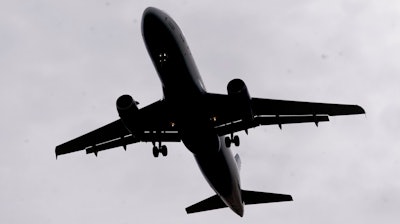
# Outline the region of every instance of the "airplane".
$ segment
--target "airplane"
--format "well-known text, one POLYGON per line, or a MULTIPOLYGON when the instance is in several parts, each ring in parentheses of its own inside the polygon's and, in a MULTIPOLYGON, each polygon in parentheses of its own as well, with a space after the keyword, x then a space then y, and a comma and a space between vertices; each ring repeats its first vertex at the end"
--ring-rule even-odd
POLYGON ((232 79, 227 86, 227 94, 220 94, 207 92, 184 36, 178 25, 168 14, 154 7, 149 7, 143 12, 141 30, 145 45, 157 72, 162 85, 163 99, 139 109, 138 104, 130 95, 121 95, 116 102, 116 107, 119 115, 118 119, 100 128, 62 144, 55 148, 56 158, 60 155, 83 150, 88 154, 92 153, 96 155, 101 151, 122 146, 126 150, 127 145, 140 142, 151 142, 153 146, 152 152, 154 157, 158 157, 160 153, 166 157, 168 152, 164 142, 182 142, 193 155, 205 179, 216 194, 186 208, 187 214, 228 207, 240 217, 244 215, 244 205, 288 201, 293 200, 291 195, 250 191, 241 189, 240 176, 240 158, 238 154, 234 156, 230 148, 233 143, 236 147, 240 145, 239 137, 235 133, 242 131, 248 133, 249 129, 262 125, 278 125, 280 129, 284 124, 313 122, 318 126, 319 122, 328 122, 330 116, 361 114, 365 114, 364 108, 356 105, 317 103, 257 98, 251 97, 244 81, 240 79, 232 79))

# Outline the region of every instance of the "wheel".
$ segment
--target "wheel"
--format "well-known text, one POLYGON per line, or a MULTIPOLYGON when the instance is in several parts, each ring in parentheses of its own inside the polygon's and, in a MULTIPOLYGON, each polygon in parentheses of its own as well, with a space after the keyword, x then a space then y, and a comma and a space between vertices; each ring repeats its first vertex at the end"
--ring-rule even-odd
POLYGON ((159 150, 155 145, 153 148, 153 155, 156 159, 159 155, 159 150))
POLYGON ((240 140, 238 136, 236 134, 233 139, 233 141, 236 147, 238 147, 240 144, 240 140))
POLYGON ((227 148, 230 148, 231 144, 231 141, 230 137, 225 137, 225 144, 227 148))
POLYGON ((164 157, 167 156, 168 152, 167 147, 164 145, 162 145, 160 150, 162 154, 164 157))

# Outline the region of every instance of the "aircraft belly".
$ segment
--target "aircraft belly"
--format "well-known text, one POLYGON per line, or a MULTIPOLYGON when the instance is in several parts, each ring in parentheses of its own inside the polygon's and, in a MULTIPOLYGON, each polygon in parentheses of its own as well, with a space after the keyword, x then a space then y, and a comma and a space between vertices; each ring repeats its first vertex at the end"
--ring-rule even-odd
POLYGON ((216 154, 220 148, 221 142, 217 134, 214 129, 211 125, 209 119, 201 111, 201 106, 195 105, 185 104, 188 106, 184 109, 180 110, 180 114, 183 114, 179 118, 178 123, 179 127, 182 141, 187 148, 195 155, 201 155, 216 154))
MULTIPOLYGON (((243 207, 241 195, 239 172, 230 149, 226 148, 224 144, 221 144, 218 152, 214 154, 208 155, 195 155, 196 161, 203 175, 213 190, 219 195, 226 205, 236 212, 243 213, 243 207)), ((223 138, 221 136, 220 141, 222 142, 223 138)))

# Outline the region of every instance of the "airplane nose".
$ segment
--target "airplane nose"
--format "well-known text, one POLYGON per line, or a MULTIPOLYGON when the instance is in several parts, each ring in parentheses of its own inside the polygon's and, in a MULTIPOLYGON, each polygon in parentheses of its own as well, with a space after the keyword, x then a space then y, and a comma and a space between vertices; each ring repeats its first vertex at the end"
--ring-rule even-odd
POLYGON ((145 41, 150 40, 153 38, 158 37, 163 33, 165 32, 166 28, 165 24, 163 20, 167 15, 162 11, 156 8, 152 7, 147 7, 143 13, 142 18, 142 22, 141 26, 142 30, 142 36, 144 37, 145 41))
POLYGON ((158 23, 162 21, 165 16, 166 18, 166 14, 162 11, 156 8, 152 7, 149 7, 145 9, 142 16, 142 28, 144 25, 148 25, 146 23, 152 22, 153 23, 158 23))
POLYGON ((156 9, 152 7, 147 7, 143 13, 142 18, 142 31, 144 31, 144 28, 149 27, 151 27, 152 24, 157 21, 157 11, 156 9))
POLYGON ((144 10, 142 18, 147 18, 145 17, 151 16, 157 14, 159 10, 153 7, 149 7, 144 10))

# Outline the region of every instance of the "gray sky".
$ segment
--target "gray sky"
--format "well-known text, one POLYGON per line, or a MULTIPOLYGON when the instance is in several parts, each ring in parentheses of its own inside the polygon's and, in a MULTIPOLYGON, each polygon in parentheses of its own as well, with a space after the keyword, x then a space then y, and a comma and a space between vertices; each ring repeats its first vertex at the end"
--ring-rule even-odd
POLYGON ((400 217, 398 210, 400 206, 400 155, 398 134, 400 130, 400 75, 400 3, 396 1, 345 0, 341 1, 265 1, 217 3, 213 1, 118 1, 109 0, 71 1, 17 1, 1 1, 0 14, 0 102, 2 106, 0 121, 0 223, 244 223, 397 223, 400 217), (212 92, 225 93, 227 81, 238 77, 245 81, 252 96, 270 98, 323 102, 359 104, 367 111, 367 116, 336 117, 316 128, 314 124, 286 125, 281 132, 275 125, 251 130, 249 137, 240 133, 242 146, 234 151, 240 153, 242 161, 242 185, 243 189, 292 194, 295 202, 245 206, 245 218, 240 218, 228 209, 189 215, 185 214, 184 208, 214 194, 203 178, 189 151, 181 144, 169 144, 169 157, 153 159, 150 144, 129 145, 127 152, 117 149, 100 153, 98 159, 80 152, 64 156, 55 161, 54 149, 57 145, 101 126, 118 118, 114 101, 122 94, 130 94, 144 106, 162 97, 161 86, 144 46, 140 30, 142 12, 148 6, 156 6, 170 14, 183 30, 208 90, 212 92))

